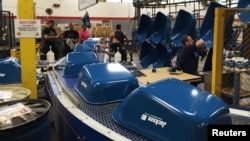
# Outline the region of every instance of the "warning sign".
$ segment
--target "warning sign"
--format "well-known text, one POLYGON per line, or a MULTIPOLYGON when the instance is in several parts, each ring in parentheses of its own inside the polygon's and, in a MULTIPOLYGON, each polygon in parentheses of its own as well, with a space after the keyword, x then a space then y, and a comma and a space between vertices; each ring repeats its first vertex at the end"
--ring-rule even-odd
POLYGON ((18 38, 41 38, 41 22, 40 20, 26 19, 15 19, 15 37, 18 38))

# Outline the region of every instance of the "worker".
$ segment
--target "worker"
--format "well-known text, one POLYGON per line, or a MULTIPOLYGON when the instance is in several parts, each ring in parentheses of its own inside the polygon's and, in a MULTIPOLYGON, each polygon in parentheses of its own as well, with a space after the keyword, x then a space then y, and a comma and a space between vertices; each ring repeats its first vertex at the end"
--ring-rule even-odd
POLYGON ((128 39, 127 34, 123 31, 121 29, 121 24, 117 24, 116 26, 116 30, 112 32, 111 31, 110 38, 111 42, 114 36, 115 38, 116 36, 117 41, 118 39, 120 43, 124 45, 125 43, 125 39, 128 45, 128 39))
POLYGON ((205 43, 204 40, 201 39, 196 41, 195 43, 192 38, 192 37, 188 35, 184 35, 181 39, 182 46, 179 50, 177 54, 177 62, 179 63, 180 67, 181 68, 183 72, 191 74, 197 74, 198 68, 199 57, 197 51, 199 48, 203 47, 205 43))
POLYGON ((90 34, 87 27, 83 24, 82 26, 82 30, 79 32, 80 42, 81 43, 82 43, 90 37, 90 34))
POLYGON ((94 38, 98 37, 98 35, 96 27, 93 27, 92 30, 92 34, 91 32, 92 38, 94 38))
POLYGON ((72 51, 77 43, 79 42, 79 34, 75 29, 74 31, 74 27, 72 23, 69 23, 68 26, 68 30, 64 31, 63 37, 64 41, 64 53, 63 51, 64 56, 68 53, 72 51))
POLYGON ((56 30, 54 28, 54 22, 53 20, 49 20, 47 23, 47 27, 45 27, 42 31, 42 35, 43 45, 42 52, 43 52, 45 56, 45 58, 47 53, 50 49, 50 45, 51 46, 51 50, 53 51, 55 56, 55 60, 58 60, 59 56, 59 51, 57 47, 56 46, 55 40, 61 37, 63 33, 59 34, 57 34, 56 30))
POLYGON ((100 47, 104 49, 106 48, 110 48, 111 50, 108 52, 104 51, 106 50, 101 50, 101 52, 104 52, 108 54, 109 56, 114 57, 115 54, 118 50, 118 48, 121 55, 121 62, 126 62, 127 60, 126 48, 125 48, 124 44, 120 43, 120 41, 115 37, 113 37, 111 42, 113 43, 109 44, 111 45, 103 43, 101 44, 96 44, 97 47, 100 47))

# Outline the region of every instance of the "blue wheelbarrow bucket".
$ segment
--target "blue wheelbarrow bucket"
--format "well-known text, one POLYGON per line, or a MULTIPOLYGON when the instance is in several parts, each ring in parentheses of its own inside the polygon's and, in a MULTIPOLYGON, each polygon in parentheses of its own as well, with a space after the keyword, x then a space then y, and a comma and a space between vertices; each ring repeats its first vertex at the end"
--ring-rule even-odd
POLYGON ((94 52, 95 50, 95 48, 94 47, 84 43, 82 44, 77 44, 74 49, 73 51, 76 52, 94 52))
POLYGON ((143 42, 150 36, 153 23, 153 19, 148 16, 149 15, 142 14, 140 19, 139 26, 137 32, 138 36, 138 40, 141 44, 143 42))
POLYGON ((99 38, 90 38, 86 40, 82 43, 85 44, 89 45, 91 48, 95 48, 95 44, 99 43, 101 39, 99 38))
POLYGON ((157 43, 156 50, 156 54, 158 58, 154 63, 153 61, 153 68, 158 68, 163 67, 170 66, 171 62, 171 50, 168 46, 161 43, 159 43, 158 45, 157 43))
POLYGON ((181 40, 182 36, 186 35, 190 35, 193 38, 195 38, 196 19, 192 14, 184 10, 179 10, 171 35, 171 43, 176 47, 181 47, 182 45, 181 40))
POLYGON ((141 50, 139 59, 140 61, 140 65, 144 68, 146 68, 156 61, 158 58, 158 54, 159 54, 157 50, 155 45, 153 44, 151 44, 145 41, 145 43, 144 41, 141 45, 141 50))
POLYGON ((213 32, 214 24, 215 12, 215 8, 219 7, 223 7, 226 8, 226 7, 216 2, 214 2, 210 4, 204 18, 204 20, 201 26, 200 30, 198 34, 198 39, 202 39, 201 38, 205 41, 205 47, 210 48, 212 48, 213 44, 213 32))
POLYGON ((166 42, 170 41, 171 27, 171 21, 169 17, 164 14, 160 12, 158 12, 155 18, 155 20, 153 26, 151 35, 151 39, 153 43, 157 44, 161 42, 166 41, 166 42))
MULTIPOLYGON (((238 14, 239 17, 242 22, 246 23, 250 23, 250 11, 244 10, 243 11, 239 11, 238 14)), ((238 8, 248 8, 249 10, 250 6, 250 1, 248 0, 239 0, 237 7, 238 8)))

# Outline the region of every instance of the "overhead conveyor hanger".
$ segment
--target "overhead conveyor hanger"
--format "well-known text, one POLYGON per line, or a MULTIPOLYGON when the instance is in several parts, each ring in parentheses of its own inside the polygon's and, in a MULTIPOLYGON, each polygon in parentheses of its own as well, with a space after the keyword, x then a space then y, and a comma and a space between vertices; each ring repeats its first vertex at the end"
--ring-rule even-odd
MULTIPOLYGON (((173 5, 177 5, 182 4, 186 5, 187 4, 201 2, 201 0, 194 0, 184 1, 180 1, 176 2, 175 0, 171 1, 167 0, 143 0, 145 1, 134 0, 133 5, 135 6, 133 7, 147 8, 151 8, 155 7, 156 8, 165 8, 166 6, 173 5)), ((208 1, 205 2, 207 3, 210 1, 206 2, 208 1)))

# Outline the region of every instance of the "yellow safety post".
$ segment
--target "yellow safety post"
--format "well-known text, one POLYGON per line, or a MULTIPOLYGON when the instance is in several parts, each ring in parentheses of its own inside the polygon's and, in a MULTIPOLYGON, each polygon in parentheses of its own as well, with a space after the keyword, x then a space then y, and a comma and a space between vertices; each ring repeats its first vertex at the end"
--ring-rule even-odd
POLYGON ((222 80, 223 62, 223 55, 222 55, 224 44, 224 34, 225 16, 225 8, 216 8, 215 11, 214 30, 213 44, 213 48, 212 67, 212 78, 211 83, 212 81, 211 88, 211 93, 212 93, 220 97, 221 95, 222 80))
MULTIPOLYGON (((31 90, 31 93, 30 98, 33 99, 37 98, 37 88, 36 69, 36 55, 35 50, 36 46, 35 42, 35 38, 20 38, 20 44, 21 58, 20 56, 21 62, 21 68, 22 82, 22 86, 31 90)), ((34 7, 33 0, 18 0, 18 19, 34 19, 34 7)))

